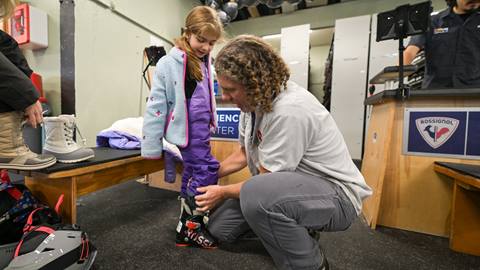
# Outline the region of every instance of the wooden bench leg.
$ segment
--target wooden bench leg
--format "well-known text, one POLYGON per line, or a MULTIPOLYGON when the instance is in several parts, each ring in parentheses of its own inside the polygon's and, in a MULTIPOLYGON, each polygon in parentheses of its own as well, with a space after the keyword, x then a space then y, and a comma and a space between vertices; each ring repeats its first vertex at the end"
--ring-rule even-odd
POLYGON ((452 208, 452 216, 450 238, 450 248, 456 251, 470 254, 480 256, 480 192, 477 190, 467 190, 455 181, 452 208))
POLYGON ((64 197, 63 204, 61 205, 60 212, 63 222, 72 224, 76 223, 76 202, 77 196, 76 183, 77 179, 74 177, 51 179, 46 179, 29 177, 25 177, 26 186, 31 190, 34 196, 42 202, 47 203, 50 207, 54 208, 59 198, 63 193, 64 197))

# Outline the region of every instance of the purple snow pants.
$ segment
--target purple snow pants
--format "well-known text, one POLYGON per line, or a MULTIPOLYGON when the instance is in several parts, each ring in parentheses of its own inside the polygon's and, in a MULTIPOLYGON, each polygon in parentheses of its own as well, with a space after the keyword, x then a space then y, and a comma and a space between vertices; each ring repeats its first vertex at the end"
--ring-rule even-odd
MULTIPOLYGON (((211 155, 210 136, 210 124, 212 115, 211 110, 211 104, 209 84, 209 78, 205 75, 202 82, 197 82, 197 85, 191 98, 187 100, 188 112, 188 131, 189 141, 187 147, 180 149, 182 156, 184 169, 182 179, 181 195, 182 197, 199 195, 199 193, 196 189, 200 187, 217 184, 218 180, 218 176, 219 162, 211 155)), ((205 65, 202 64, 202 68, 203 74, 207 74, 205 65)))

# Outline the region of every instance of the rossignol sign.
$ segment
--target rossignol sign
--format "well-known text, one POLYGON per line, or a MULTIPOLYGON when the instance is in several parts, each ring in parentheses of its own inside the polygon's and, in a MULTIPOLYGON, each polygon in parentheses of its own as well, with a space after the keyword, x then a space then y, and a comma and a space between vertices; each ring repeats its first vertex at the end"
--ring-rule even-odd
POLYGON ((480 108, 406 108, 404 116, 403 145, 403 153, 407 155, 424 155, 463 158, 476 159, 480 159, 480 108))
POLYGON ((446 117, 423 117, 425 118, 420 118, 415 121, 417 129, 420 133, 425 141, 435 150, 449 140, 456 130, 460 121, 457 119, 446 117))

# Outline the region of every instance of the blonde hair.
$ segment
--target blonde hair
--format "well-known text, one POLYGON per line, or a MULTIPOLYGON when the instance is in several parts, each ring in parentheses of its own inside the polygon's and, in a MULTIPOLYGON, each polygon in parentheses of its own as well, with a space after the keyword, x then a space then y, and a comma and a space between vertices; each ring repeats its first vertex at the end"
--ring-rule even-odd
POLYGON ((195 54, 188 41, 192 33, 198 36, 209 34, 216 36, 217 40, 223 36, 223 26, 215 10, 206 6, 197 6, 190 11, 186 18, 184 30, 181 37, 175 40, 175 45, 187 53, 187 70, 190 77, 198 81, 204 80, 203 79, 201 67, 201 60, 195 54))
POLYGON ((277 95, 286 88, 286 84, 290 77, 290 73, 288 67, 279 54, 275 51, 273 47, 260 38, 250 35, 240 35, 227 43, 218 54, 215 60, 215 70, 218 76, 224 76, 238 83, 242 84, 245 88, 247 99, 247 103, 251 106, 258 109, 262 112, 270 112, 272 109, 272 102, 277 95))
POLYGON ((10 17, 14 10, 16 5, 18 4, 18 0, 0 0, 0 18, 6 18, 10 17))

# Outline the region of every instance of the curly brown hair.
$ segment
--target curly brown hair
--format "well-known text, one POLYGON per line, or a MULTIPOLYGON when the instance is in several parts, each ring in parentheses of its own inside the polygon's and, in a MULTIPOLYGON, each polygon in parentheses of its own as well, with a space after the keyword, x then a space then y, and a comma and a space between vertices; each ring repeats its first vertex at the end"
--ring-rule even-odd
POLYGON ((254 108, 258 108, 262 112, 268 112, 272 111, 272 102, 277 95, 286 88, 286 84, 290 77, 290 73, 286 64, 273 47, 260 38, 252 35, 240 35, 227 43, 216 56, 215 63, 215 70, 217 75, 226 77, 243 85, 245 88, 247 99, 247 103, 254 108))
POLYGON ((208 33, 217 37, 217 40, 222 38, 223 34, 223 26, 215 10, 206 6, 197 6, 190 11, 186 18, 184 30, 181 37, 175 40, 175 45, 187 53, 187 70, 190 77, 198 81, 202 81, 203 77, 201 69, 201 61, 194 53, 188 41, 191 34, 200 35, 208 33))

